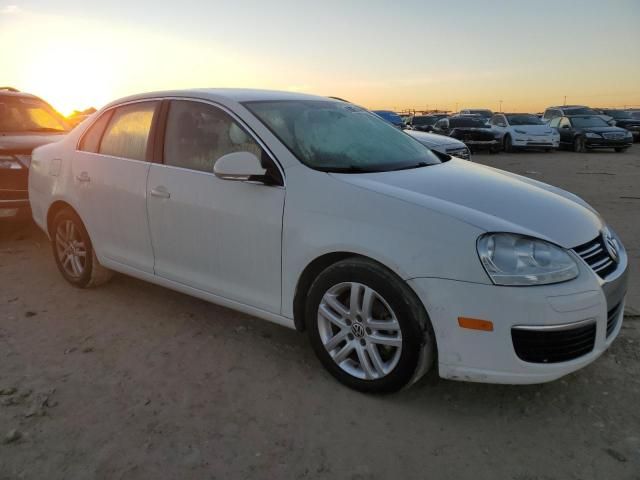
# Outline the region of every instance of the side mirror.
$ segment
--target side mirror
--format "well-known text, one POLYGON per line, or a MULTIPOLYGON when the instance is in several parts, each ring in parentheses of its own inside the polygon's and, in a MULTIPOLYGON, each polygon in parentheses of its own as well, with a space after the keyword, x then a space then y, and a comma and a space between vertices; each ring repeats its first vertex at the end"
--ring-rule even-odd
POLYGON ((262 166, 260 161, 256 155, 250 152, 242 151, 238 152, 234 152, 224 155, 218 159, 214 165, 214 173, 217 177, 225 180, 246 181, 264 181, 266 177, 266 171, 262 166))

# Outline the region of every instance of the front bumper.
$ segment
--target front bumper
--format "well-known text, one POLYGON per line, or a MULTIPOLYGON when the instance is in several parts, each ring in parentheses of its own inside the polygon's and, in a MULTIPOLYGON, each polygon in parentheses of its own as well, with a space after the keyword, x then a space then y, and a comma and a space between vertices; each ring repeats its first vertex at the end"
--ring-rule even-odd
POLYGON ((28 199, 14 199, 6 200, 0 199, 0 221, 10 219, 17 219, 30 218, 31 212, 28 199))
POLYGON ((627 148, 633 145, 633 138, 616 139, 594 138, 585 137, 585 146, 588 148, 627 148))
POLYGON ((623 251, 616 270, 604 280, 600 279, 585 262, 579 261, 580 274, 576 279, 561 284, 529 287, 507 287, 433 278, 413 278, 409 283, 424 303, 434 328, 437 342, 439 375, 444 378, 488 383, 527 384, 548 382, 580 369, 597 359, 611 344, 621 329, 627 283, 627 256, 623 251), (554 363, 534 363, 522 360, 516 352, 512 335, 514 327, 546 328, 570 325, 579 322, 595 323, 594 348, 578 358, 554 363), (481 331, 461 328, 458 324, 458 317, 476 318, 493 322, 494 331, 481 331))
POLYGON ((515 148, 526 148, 537 149, 541 148, 545 149, 552 148, 559 148, 559 138, 548 135, 537 136, 531 135, 514 135, 512 143, 515 148))

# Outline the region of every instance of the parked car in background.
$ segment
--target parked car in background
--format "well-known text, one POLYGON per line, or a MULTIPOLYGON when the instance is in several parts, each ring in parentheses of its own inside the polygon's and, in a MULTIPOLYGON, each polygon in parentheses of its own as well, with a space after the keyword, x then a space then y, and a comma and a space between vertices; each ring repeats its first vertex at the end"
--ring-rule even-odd
POLYGON ((503 151, 510 152, 515 149, 543 149, 547 151, 551 151, 559 147, 560 136, 558 132, 535 115, 530 114, 512 113, 497 113, 492 117, 491 122, 492 127, 502 132, 503 136, 503 151))
POLYGON ((572 115, 572 116, 554 117, 548 125, 557 130, 560 135, 560 143, 561 147, 570 148, 577 152, 584 152, 589 149, 606 148, 612 148, 617 152, 623 152, 633 144, 633 136, 630 131, 614 126, 609 125, 600 115, 572 115))
POLYGON ((640 114, 638 117, 634 117, 632 113, 626 110, 616 109, 601 109, 602 114, 609 116, 615 121, 615 126, 628 130, 632 133, 635 142, 640 139, 640 114))
POLYGON ((463 109, 458 113, 461 115, 477 115, 483 118, 487 123, 490 121, 494 114, 492 110, 486 109, 463 109))
POLYGON ((36 147, 60 140, 67 132, 69 128, 63 117, 59 114, 48 104, 36 96, 21 92, 13 87, 1 87, 0 92, 0 219, 21 219, 30 217, 27 184, 32 151, 36 147))
POLYGON ((492 130, 490 125, 486 123, 483 117, 472 115, 460 115, 441 119, 436 122, 433 129, 434 133, 451 137, 461 141, 470 148, 471 152, 482 150, 487 150, 493 153, 500 151, 502 147, 502 133, 492 130))
POLYGON ((371 111, 393 125, 397 128, 402 129, 406 127, 404 122, 400 116, 396 113, 392 111, 384 110, 375 110, 371 111))
POLYGON ((296 93, 240 89, 196 90, 147 93, 115 101, 73 130, 63 141, 35 149, 28 185, 34 220, 51 240, 52 252, 62 277, 77 288, 90 287, 108 281, 111 269, 308 333, 311 345, 325 368, 347 386, 366 392, 395 392, 436 367, 441 377, 469 381, 527 384, 551 381, 594 362, 612 343, 622 328, 629 259, 619 238, 586 202, 564 190, 507 172, 453 158, 443 163, 432 151, 361 107, 340 101, 296 93))
POLYGON ((634 119, 640 119, 640 109, 629 109, 627 110, 634 119))
POLYGON ((404 131, 406 133, 418 141, 432 150, 448 155, 466 160, 471 160, 471 151, 464 143, 454 138, 432 133, 417 131, 408 129, 404 131))
POLYGON ((548 107, 545 111, 542 118, 547 123, 552 119, 556 117, 575 115, 597 115, 607 122, 612 123, 612 118, 603 114, 597 110, 586 106, 578 105, 564 105, 562 106, 558 106, 548 107))
POLYGON ((406 123, 408 127, 414 130, 428 132, 432 131, 435 124, 439 119, 448 117, 448 114, 431 114, 427 115, 415 115, 409 119, 406 123))

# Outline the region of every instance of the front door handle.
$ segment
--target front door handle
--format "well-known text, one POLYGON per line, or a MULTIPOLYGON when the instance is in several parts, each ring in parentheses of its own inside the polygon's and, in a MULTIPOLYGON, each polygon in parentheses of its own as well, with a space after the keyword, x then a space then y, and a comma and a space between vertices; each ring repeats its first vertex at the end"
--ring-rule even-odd
POLYGON ((79 175, 76 175, 76 180, 82 183, 90 182, 90 177, 86 171, 82 171, 79 175))
POLYGON ((153 188, 150 192, 151 196, 168 199, 169 197, 170 199, 170 194, 166 189, 166 188, 161 186, 159 187, 153 188))

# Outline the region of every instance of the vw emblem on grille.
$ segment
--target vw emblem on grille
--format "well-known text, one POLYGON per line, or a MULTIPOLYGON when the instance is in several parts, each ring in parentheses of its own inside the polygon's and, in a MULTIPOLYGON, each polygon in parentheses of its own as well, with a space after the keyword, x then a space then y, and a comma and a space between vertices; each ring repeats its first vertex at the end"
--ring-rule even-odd
POLYGON ((365 329, 361 323, 354 323, 352 326, 352 332, 354 336, 358 338, 362 338, 365 334, 365 329))
POLYGON ((617 241, 613 238, 608 230, 602 231, 603 242, 607 251, 612 259, 617 262, 619 257, 618 250, 617 241))

